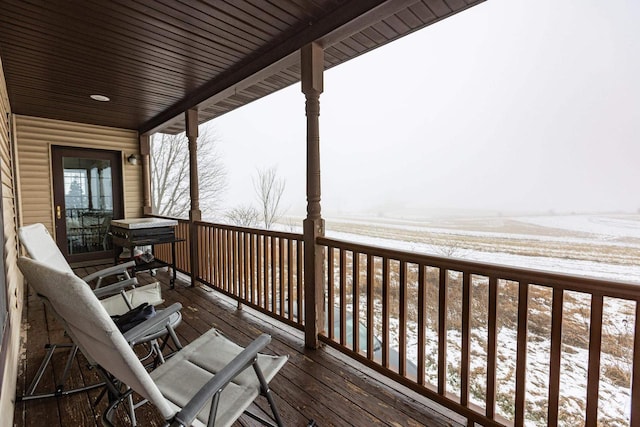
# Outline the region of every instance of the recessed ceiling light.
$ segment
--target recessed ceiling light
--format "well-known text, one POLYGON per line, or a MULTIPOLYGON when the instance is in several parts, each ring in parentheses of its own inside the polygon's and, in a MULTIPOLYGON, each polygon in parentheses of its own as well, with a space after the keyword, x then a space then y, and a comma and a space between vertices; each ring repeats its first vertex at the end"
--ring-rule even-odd
POLYGON ((106 102, 110 101, 110 98, 106 96, 98 94, 93 94, 95 95, 90 95, 90 98, 94 100, 102 102, 106 102))

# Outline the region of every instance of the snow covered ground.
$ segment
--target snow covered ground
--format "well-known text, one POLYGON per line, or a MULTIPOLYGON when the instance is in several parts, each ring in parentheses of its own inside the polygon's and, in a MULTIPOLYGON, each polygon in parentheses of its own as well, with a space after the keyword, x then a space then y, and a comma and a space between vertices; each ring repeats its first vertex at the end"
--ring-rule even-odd
POLYGON ((604 240, 611 240, 619 237, 640 239, 640 219, 638 215, 565 215, 563 216, 538 216, 522 217, 516 218, 520 221, 545 227, 563 230, 583 232, 591 234, 596 238, 600 238, 604 240))
MULTIPOLYGON (((640 215, 628 215, 624 217, 590 215, 577 215, 575 216, 551 216, 519 217, 509 218, 513 221, 545 227, 547 233, 517 233, 477 231, 470 229, 466 222, 461 222, 459 227, 439 227, 395 224, 383 225, 384 230, 404 229, 413 231, 416 237, 427 234, 439 235, 448 234, 460 236, 477 237, 489 240, 499 240, 553 243, 569 245, 586 245, 597 246, 605 255, 613 249, 621 249, 628 253, 637 251, 640 255, 640 215)), ((626 282, 634 282, 640 285, 640 259, 632 263, 607 258, 607 262, 584 259, 572 259, 544 256, 542 249, 537 256, 528 256, 500 250, 500 242, 495 242, 490 251, 484 250, 468 249, 463 244, 456 248, 452 257, 482 262, 540 270, 626 282)), ((375 229, 368 235, 337 231, 332 231, 329 224, 327 228, 327 236, 342 240, 352 241, 364 244, 426 254, 441 255, 447 251, 446 245, 422 242, 417 238, 413 241, 375 236, 375 229)), ((350 224, 350 220, 332 221, 331 223, 350 224)), ((359 219, 355 223, 366 224, 365 220, 359 219)), ((375 228, 382 227, 376 218, 375 228)))

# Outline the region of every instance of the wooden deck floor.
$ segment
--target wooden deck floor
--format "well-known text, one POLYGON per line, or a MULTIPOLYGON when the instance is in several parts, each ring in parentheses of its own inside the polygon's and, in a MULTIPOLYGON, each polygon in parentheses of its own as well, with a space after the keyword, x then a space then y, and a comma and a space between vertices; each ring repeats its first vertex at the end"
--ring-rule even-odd
MULTIPOLYGON (((304 348, 302 333, 250 309, 237 310, 233 302, 204 287, 187 287, 180 282, 173 291, 168 289, 168 278, 166 272, 158 272, 156 279, 144 273, 137 276, 142 284, 158 279, 163 283, 163 294, 167 305, 179 301, 182 305, 183 322, 176 330, 184 345, 214 326, 240 345, 246 345, 262 332, 270 334, 273 339, 267 351, 274 354, 288 354, 290 359, 271 384, 280 413, 286 426, 306 426, 312 419, 320 426, 361 426, 382 425, 405 426, 455 426, 460 425, 430 409, 432 403, 408 390, 400 390, 371 370, 328 348, 313 351, 304 348)), ((93 404, 100 389, 71 395, 16 403, 14 426, 87 426, 100 425, 100 417, 106 405, 103 398, 97 405, 93 404)), ((23 348, 16 395, 23 395, 43 357, 45 344, 67 341, 60 326, 45 309, 41 301, 30 290, 23 316, 23 348)), ((95 373, 86 368, 82 357, 77 357, 66 387, 97 383, 95 373)), ((54 378, 62 372, 66 351, 60 350, 54 357, 53 369, 48 370, 38 390, 53 390, 54 378)), ((139 426, 161 425, 162 419, 150 405, 145 405, 136 411, 139 426)), ((117 415, 117 425, 131 425, 121 407, 117 415)), ((245 415, 235 425, 252 426, 256 423, 245 415)), ((268 407, 263 398, 259 398, 253 409, 258 412, 268 407)), ((78 275, 88 274, 97 268, 78 269, 78 275)))

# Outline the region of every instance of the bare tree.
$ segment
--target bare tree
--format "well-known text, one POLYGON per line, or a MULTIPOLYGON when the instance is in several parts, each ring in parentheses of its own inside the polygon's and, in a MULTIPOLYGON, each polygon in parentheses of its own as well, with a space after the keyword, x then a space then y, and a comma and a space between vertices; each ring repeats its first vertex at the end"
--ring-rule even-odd
POLYGON ((226 212, 225 216, 229 222, 235 225, 243 227, 256 227, 260 220, 260 213, 255 207, 248 205, 243 205, 233 208, 227 212, 226 212))
POLYGON ((464 248, 463 241, 461 240, 450 238, 452 237, 440 238, 433 237, 427 239, 427 240, 431 247, 432 252, 438 255, 449 258, 459 257, 463 257, 464 248))
POLYGON ((253 181, 254 187, 262 212, 263 221, 266 229, 270 229, 274 222, 277 221, 282 213, 280 210, 280 201, 285 188, 286 182, 282 179, 277 177, 277 167, 269 167, 271 168, 257 170, 257 176, 253 181))
MULTIPOLYGON (((174 217, 187 217, 190 209, 189 164, 189 157, 188 140, 184 133, 175 135, 165 134, 155 134, 152 139, 151 150, 152 210, 155 214, 174 217)), ((200 207, 204 218, 213 215, 227 186, 226 172, 215 147, 216 138, 208 130, 201 133, 197 140, 200 201, 200 207)))

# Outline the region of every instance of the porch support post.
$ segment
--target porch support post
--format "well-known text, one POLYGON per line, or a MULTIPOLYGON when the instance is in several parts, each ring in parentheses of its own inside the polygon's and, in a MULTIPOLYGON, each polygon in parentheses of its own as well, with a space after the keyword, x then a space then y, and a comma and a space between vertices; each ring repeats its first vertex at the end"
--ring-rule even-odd
POLYGON ((201 220, 201 213, 199 203, 199 188, 198 175, 197 152, 198 124, 198 112, 196 108, 185 111, 186 135, 188 139, 189 155, 190 181, 190 192, 191 208, 189 212, 189 252, 191 280, 191 286, 195 286, 197 278, 198 264, 198 259, 197 230, 195 222, 201 220))
POLYGON ((151 197, 151 182, 150 159, 150 135, 141 135, 139 138, 140 151, 141 155, 142 167, 143 199, 143 214, 148 215, 152 214, 151 197))
POLYGON ((324 221, 321 216, 321 196, 319 132, 319 97, 323 90, 324 51, 318 43, 312 43, 301 48, 302 91, 306 98, 307 136, 307 216, 303 223, 304 249, 304 271, 305 345, 310 348, 319 348, 318 334, 324 330, 324 276, 323 271, 324 251, 322 247, 316 244, 317 237, 324 236, 324 221))

